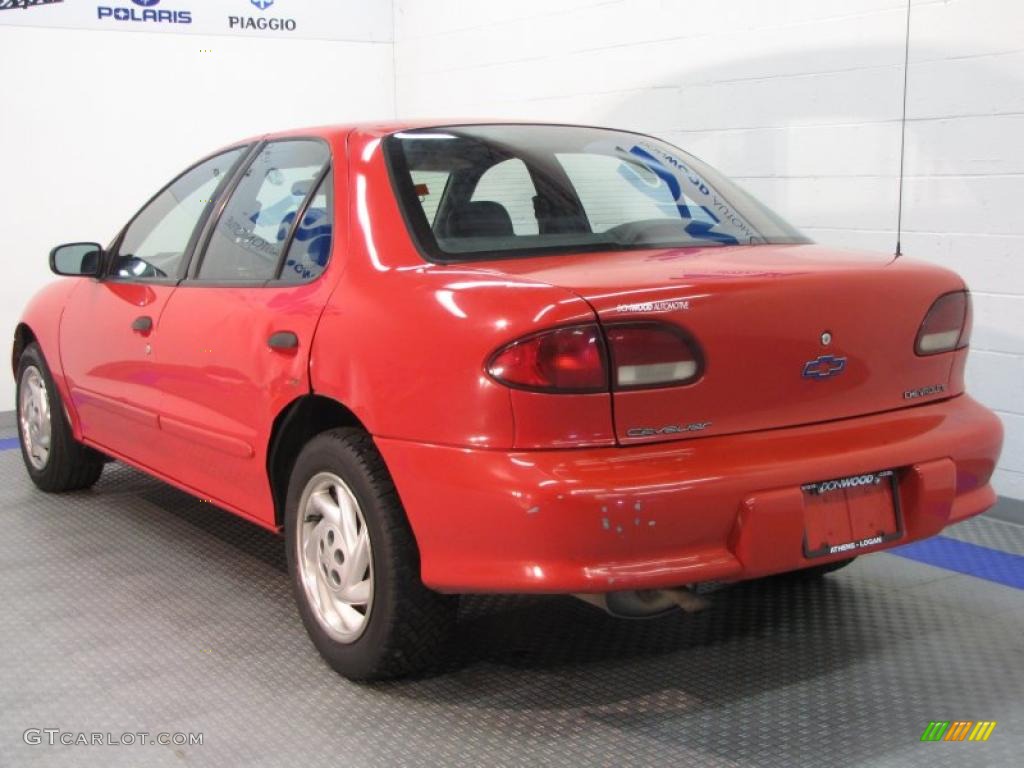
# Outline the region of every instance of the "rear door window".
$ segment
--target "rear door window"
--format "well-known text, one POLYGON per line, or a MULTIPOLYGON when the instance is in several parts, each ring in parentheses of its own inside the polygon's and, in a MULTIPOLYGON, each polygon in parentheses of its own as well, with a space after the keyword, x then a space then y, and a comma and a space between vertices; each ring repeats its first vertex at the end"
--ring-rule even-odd
POLYGON ((272 279, 276 276, 285 245, 294 226, 297 214, 329 159, 329 152, 325 143, 311 139, 288 139, 269 143, 263 148, 246 169, 214 227, 198 270, 197 279, 207 281, 260 282, 272 279))
POLYGON ((320 183, 294 232, 280 277, 283 283, 300 283, 314 280, 322 274, 327 265, 330 256, 333 239, 333 172, 328 172, 320 183))

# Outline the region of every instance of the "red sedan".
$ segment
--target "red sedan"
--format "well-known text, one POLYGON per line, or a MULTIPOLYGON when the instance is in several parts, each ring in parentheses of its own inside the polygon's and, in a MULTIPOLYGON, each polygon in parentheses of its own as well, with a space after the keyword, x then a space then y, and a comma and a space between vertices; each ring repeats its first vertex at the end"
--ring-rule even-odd
POLYGON ((926 537, 995 503, 990 481, 1003 438, 999 419, 964 393, 971 297, 957 274, 922 262, 816 246, 737 186, 694 157, 649 136, 590 127, 476 124, 331 127, 264 136, 225 148, 193 165, 152 198, 109 244, 63 244, 50 254, 54 273, 76 277, 49 285, 32 300, 16 330, 13 350, 22 450, 28 474, 40 489, 59 492, 92 486, 110 457, 123 461, 285 536, 299 610, 315 646, 338 671, 354 679, 385 677, 423 668, 435 658, 453 627, 460 592, 572 593, 624 616, 646 616, 698 602, 692 586, 797 571, 820 575, 858 555, 926 537))

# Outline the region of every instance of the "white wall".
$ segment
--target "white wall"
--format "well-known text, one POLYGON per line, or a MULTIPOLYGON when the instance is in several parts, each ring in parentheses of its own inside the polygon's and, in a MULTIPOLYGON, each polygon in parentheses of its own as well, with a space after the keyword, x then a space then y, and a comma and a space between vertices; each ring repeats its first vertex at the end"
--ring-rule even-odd
MULTIPOLYGON (((48 250, 57 243, 75 240, 108 242, 150 195, 191 162, 219 146, 266 130, 394 116, 392 42, 301 40, 0 26, 0 161, 0 224, 3 232, 4 276, 0 283, 0 326, 6 336, 12 332, 24 305, 37 288, 53 278, 47 267, 48 250)), ((14 383, 9 373, 0 372, 0 411, 14 408, 14 383)), ((352 30, 338 30, 340 38, 352 30)))
POLYGON ((1002 494, 1024 499, 1024 138, 1024 5, 1013 0, 972 0, 968 2, 916 3, 912 8, 904 221, 904 250, 954 268, 965 276, 975 295, 975 325, 968 376, 969 390, 999 413, 1006 427, 1006 443, 995 485, 1002 494))
MULTIPOLYGON (((894 246, 905 30, 905 0, 723 0, 709 4, 674 0, 395 0, 395 44, 376 33, 353 43, 350 30, 339 30, 337 41, 86 31, 0 26, 0 216, 9 268, 0 286, 0 328, 12 328, 27 297, 48 278, 45 253, 57 241, 110 238, 148 195, 194 158, 223 142, 277 127, 398 116, 494 116, 589 122, 646 130, 680 144, 732 175, 822 243, 887 250, 894 246)), ((1007 445, 997 479, 999 492, 1024 499, 1024 217, 1019 212, 1024 188, 1024 7, 1017 0, 914 0, 911 29, 903 251, 959 269, 975 290, 976 322, 969 380, 972 391, 1000 413, 1007 427, 1007 445)), ((0 409, 13 405, 13 383, 0 374, 0 409)))
MULTIPOLYGON (((396 1, 396 103, 399 116, 491 116, 571 121, 640 129, 682 145, 731 175, 821 243, 891 251, 894 247, 906 28, 906 0, 734 0, 706 3, 671 0, 520 0, 514 3, 396 1)), ((975 292, 976 321, 968 384, 975 394, 1000 413, 1007 427, 1007 444, 996 480, 999 492, 1024 499, 1024 215, 1024 36, 1024 6, 1016 0, 913 0, 911 27, 903 251, 953 267, 964 275, 975 292)))

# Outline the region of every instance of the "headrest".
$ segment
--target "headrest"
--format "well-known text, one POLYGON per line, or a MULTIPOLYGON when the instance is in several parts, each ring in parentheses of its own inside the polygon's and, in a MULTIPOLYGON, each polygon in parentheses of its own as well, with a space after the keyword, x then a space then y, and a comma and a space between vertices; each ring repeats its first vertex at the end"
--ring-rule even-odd
POLYGON ((509 213, 501 204, 491 201, 477 201, 468 203, 456 209, 449 215, 447 228, 449 237, 505 237, 514 235, 513 225, 509 213))

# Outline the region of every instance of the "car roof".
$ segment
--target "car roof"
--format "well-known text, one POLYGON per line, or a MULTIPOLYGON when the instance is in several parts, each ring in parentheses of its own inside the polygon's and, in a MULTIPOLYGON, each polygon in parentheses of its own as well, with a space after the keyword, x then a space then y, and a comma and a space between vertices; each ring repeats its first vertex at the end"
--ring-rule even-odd
POLYGON ((218 148, 213 154, 257 142, 293 138, 320 138, 332 143, 344 143, 352 135, 362 142, 368 141, 402 131, 430 128, 448 128, 474 126, 530 125, 575 128, 594 128, 648 136, 634 130, 582 124, 551 121, 508 118, 454 118, 363 121, 358 122, 313 126, 273 131, 244 138, 218 148))
POLYGON ((314 126, 276 131, 248 138, 244 141, 249 142, 257 140, 305 136, 316 136, 331 140, 342 139, 352 133, 380 136, 406 130, 460 126, 505 125, 538 125, 572 127, 601 127, 539 120, 480 118, 437 118, 431 119, 385 120, 314 126))

